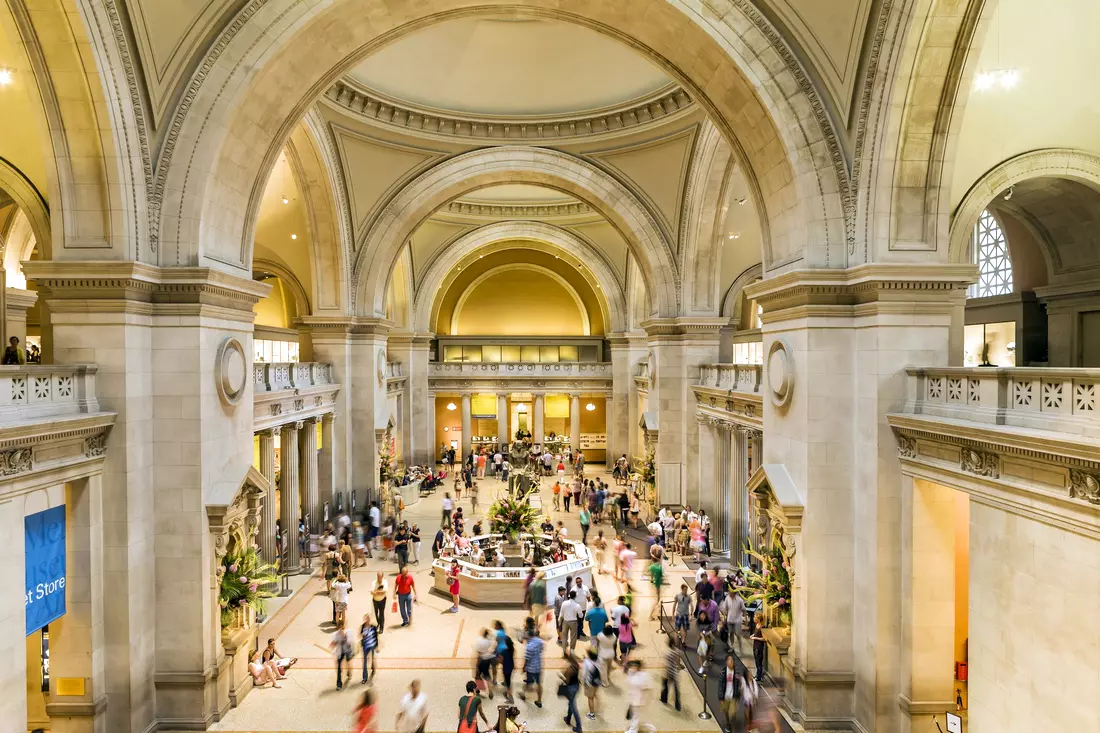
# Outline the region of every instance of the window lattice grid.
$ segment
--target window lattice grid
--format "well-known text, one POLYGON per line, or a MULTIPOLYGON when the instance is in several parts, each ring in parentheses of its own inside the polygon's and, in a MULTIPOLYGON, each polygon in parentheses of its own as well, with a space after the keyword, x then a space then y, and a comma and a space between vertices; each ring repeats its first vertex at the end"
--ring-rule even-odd
POLYGON ((968 289, 968 297, 978 298, 1009 294, 1013 291, 1012 264, 1005 236, 997 221, 989 211, 985 209, 979 218, 972 236, 972 248, 979 271, 979 281, 968 289))

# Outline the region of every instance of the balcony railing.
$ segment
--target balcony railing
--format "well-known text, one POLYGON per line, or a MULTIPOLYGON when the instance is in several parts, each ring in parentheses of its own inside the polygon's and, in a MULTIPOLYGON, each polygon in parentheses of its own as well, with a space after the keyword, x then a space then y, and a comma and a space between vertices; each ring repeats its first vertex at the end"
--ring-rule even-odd
POLYGON ((429 377, 525 377, 598 378, 611 379, 613 366, 609 363, 580 363, 576 362, 534 363, 527 362, 521 363, 444 363, 429 363, 429 377))
POLYGON ((761 386, 763 369, 761 365, 745 364, 706 364, 700 366, 698 386, 729 391, 759 393, 761 386))
POLYGON ((386 368, 386 375, 387 379, 392 379, 404 377, 403 368, 403 364, 399 362, 388 362, 386 368))
POLYGON ((908 368, 906 412, 1008 426, 1049 430, 1100 437, 1100 369, 1024 368, 918 368, 908 368))
POLYGON ((99 412, 99 405, 96 398, 95 381, 97 365, 39 365, 0 366, 0 422, 5 423, 67 415, 99 412))
POLYGON ((332 384, 332 364, 313 362, 301 362, 277 363, 253 363, 254 392, 269 392, 332 384))

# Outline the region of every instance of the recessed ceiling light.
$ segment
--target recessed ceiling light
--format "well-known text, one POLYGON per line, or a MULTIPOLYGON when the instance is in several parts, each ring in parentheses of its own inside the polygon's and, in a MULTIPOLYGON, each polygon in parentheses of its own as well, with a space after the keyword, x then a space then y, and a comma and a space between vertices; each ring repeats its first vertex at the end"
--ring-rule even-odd
POLYGON ((593 411, 596 409, 596 405, 590 402, 585 405, 585 409, 588 411, 593 411))
POLYGON ((14 73, 12 70, 5 68, 0 68, 0 86, 8 86, 12 84, 14 79, 14 73))
POLYGON ((741 197, 737 199, 737 203, 741 206, 742 206, 746 205, 747 201, 747 197, 741 197))
POLYGON ((297 235, 292 233, 291 235, 291 239, 294 240, 298 239, 297 238, 297 235))
POLYGON ((974 81, 974 86, 977 91, 987 91, 998 87, 1004 90, 1009 90, 1016 87, 1020 80, 1020 72, 1016 69, 996 69, 988 71, 981 72, 976 75, 974 81))
POLYGON ((453 411, 457 409, 457 405, 453 402, 451 402, 446 405, 446 409, 450 411, 453 411))
POLYGON ((288 197, 284 196, 281 199, 283 204, 285 205, 289 204, 289 200, 288 197))
POLYGON ((729 233, 728 238, 732 240, 735 239, 739 239, 740 235, 739 233, 729 233))

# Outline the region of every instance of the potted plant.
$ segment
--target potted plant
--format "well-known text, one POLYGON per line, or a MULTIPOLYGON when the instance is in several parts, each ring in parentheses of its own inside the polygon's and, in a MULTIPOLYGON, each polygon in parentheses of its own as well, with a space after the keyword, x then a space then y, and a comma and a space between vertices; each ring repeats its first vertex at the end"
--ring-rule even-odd
POLYGON ((263 564, 255 547, 246 549, 231 551, 224 556, 218 570, 220 579, 219 602, 222 632, 235 627, 247 628, 257 613, 262 613, 264 600, 273 596, 273 592, 266 590, 278 581, 274 566, 263 564))
POLYGON ((763 552, 754 551, 746 544, 746 552, 758 561, 760 570, 756 571, 749 569, 745 571, 745 584, 734 589, 743 595, 748 602, 761 599, 769 625, 789 629, 792 622, 792 602, 790 574, 790 560, 778 537, 773 537, 770 549, 763 552))
POLYGON ((508 543, 513 545, 518 544, 519 534, 531 531, 538 521, 540 515, 539 510, 531 506, 525 498, 515 497, 511 495, 503 495, 490 506, 487 514, 490 524, 490 532, 503 534, 508 543))

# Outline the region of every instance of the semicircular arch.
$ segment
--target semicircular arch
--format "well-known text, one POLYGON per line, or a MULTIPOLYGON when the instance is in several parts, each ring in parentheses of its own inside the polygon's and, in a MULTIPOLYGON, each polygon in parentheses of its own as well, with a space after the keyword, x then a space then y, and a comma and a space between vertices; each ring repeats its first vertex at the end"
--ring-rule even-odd
POLYGON ((47 204, 39 192, 24 174, 5 160, 0 157, 0 186, 12 199, 27 218, 31 230, 38 245, 46 259, 52 247, 50 211, 47 204))
POLYGON ((379 0, 339 0, 321 5, 301 4, 294 0, 270 0, 250 6, 210 45, 168 121, 152 195, 157 201, 171 191, 173 206, 151 210, 160 244, 179 251, 184 261, 227 269, 247 269, 250 257, 249 211, 262 192, 262 182, 295 123, 337 78, 365 56, 423 26, 465 16, 504 13, 516 17, 550 18, 583 25, 631 46, 677 81, 714 120, 731 146, 762 214, 767 268, 845 267, 846 224, 852 216, 849 173, 838 125, 802 63, 767 17, 748 2, 724 4, 720 10, 686 0, 612 0, 596 3, 570 3, 566 12, 557 0, 529 0, 509 6, 470 6, 457 0, 433 0, 423 3, 390 3, 379 0))
POLYGON ((499 183, 524 183, 558 189, 584 201, 600 212, 623 236, 640 265, 657 314, 667 316, 676 315, 679 304, 679 280, 672 248, 653 216, 631 191, 603 171, 568 154, 540 148, 511 147, 480 150, 456 156, 423 173, 398 192, 382 210, 360 244, 352 274, 356 295, 356 314, 378 316, 383 313, 386 288, 401 247, 420 223, 448 201, 475 190, 499 183))
MULTIPOLYGON (((950 228, 950 262, 969 263, 971 259, 970 246, 971 234, 982 212, 1005 190, 1033 179, 1052 178, 1068 180, 1083 184, 1100 195, 1100 156, 1076 149, 1054 148, 1028 152, 1008 159, 991 169, 972 185, 954 212, 950 228)), ((1044 253, 1051 268, 1051 255, 1056 255, 1056 249, 1044 253)), ((1058 243, 1044 242, 1052 248, 1058 243)), ((1051 269, 1049 274, 1054 275, 1055 271, 1051 269)))
POLYGON ((580 316, 583 335, 587 336, 591 335, 591 321, 588 310, 580 294, 573 285, 560 274, 546 267, 531 263, 506 263, 491 268, 477 277, 463 290, 456 303, 452 317, 452 335, 458 335, 455 331, 459 326, 463 309, 470 296, 488 279, 512 271, 525 271, 537 273, 552 280, 564 290, 572 300, 576 307, 580 316))
POLYGON ((588 271, 580 274, 595 282, 604 318, 611 332, 625 330, 627 316, 623 285, 599 249, 571 231, 542 222, 532 221, 505 221, 484 226, 466 234, 453 242, 429 264, 420 280, 414 300, 414 329, 420 333, 433 330, 447 282, 460 262, 475 252, 528 248, 533 241, 541 246, 564 253, 588 264, 588 271))
POLYGON ((273 260, 257 258, 253 260, 253 271, 259 270, 277 276, 290 290, 293 295, 297 314, 299 318, 312 315, 311 304, 308 293, 302 283, 294 273, 286 266, 273 260))

